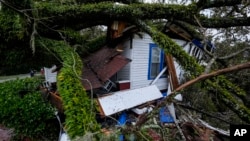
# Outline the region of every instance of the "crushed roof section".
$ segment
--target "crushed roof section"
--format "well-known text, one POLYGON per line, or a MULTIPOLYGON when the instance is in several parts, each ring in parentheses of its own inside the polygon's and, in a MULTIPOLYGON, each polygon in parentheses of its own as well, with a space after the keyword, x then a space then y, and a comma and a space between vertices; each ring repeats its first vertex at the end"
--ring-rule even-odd
POLYGON ((120 55, 120 52, 116 51, 116 49, 105 46, 96 52, 87 57, 83 60, 84 64, 82 78, 82 83, 85 89, 88 90, 98 88, 102 86, 105 81, 106 81, 121 69, 127 64, 131 61, 131 60, 120 55))

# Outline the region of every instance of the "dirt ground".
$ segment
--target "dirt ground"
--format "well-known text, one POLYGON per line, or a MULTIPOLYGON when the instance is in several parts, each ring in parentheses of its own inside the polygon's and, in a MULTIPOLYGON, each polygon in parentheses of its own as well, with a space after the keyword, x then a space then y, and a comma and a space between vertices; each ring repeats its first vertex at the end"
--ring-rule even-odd
POLYGON ((8 129, 1 125, 0 126, 0 141, 10 141, 11 137, 12 131, 11 129, 8 129))

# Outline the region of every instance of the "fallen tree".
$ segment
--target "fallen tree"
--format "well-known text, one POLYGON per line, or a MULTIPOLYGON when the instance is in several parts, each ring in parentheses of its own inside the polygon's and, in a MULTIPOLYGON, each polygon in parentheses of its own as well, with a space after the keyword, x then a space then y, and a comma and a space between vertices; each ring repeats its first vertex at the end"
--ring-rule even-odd
MULTIPOLYGON (((91 101, 86 98, 86 93, 82 88, 78 79, 79 70, 83 61, 79 59, 78 53, 72 47, 78 46, 84 48, 93 49, 89 46, 83 46, 90 43, 90 36, 82 36, 81 30, 95 26, 108 26, 112 21, 117 20, 125 21, 132 25, 136 25, 143 32, 145 32, 151 36, 155 43, 159 45, 164 50, 166 54, 170 54, 176 58, 186 72, 190 75, 189 80, 174 91, 174 93, 180 90, 185 90, 185 88, 199 81, 203 81, 207 87, 201 89, 216 89, 219 93, 219 99, 233 111, 243 120, 248 123, 250 122, 249 110, 244 104, 239 102, 237 98, 243 99, 247 96, 247 92, 234 82, 222 74, 238 70, 249 68, 249 63, 240 65, 234 64, 236 66, 225 69, 221 69, 220 62, 221 59, 226 60, 225 58, 215 58, 210 54, 207 61, 212 60, 209 69, 205 70, 205 68, 199 65, 194 58, 190 57, 185 51, 162 32, 161 28, 152 26, 159 21, 165 26, 166 21, 180 25, 185 28, 196 37, 205 41, 207 40, 207 35, 199 36, 204 33, 198 34, 198 29, 211 28, 217 28, 226 29, 239 27, 246 30, 250 24, 250 20, 249 13, 247 13, 248 1, 240 0, 215 1, 205 0, 183 4, 142 3, 134 2, 123 4, 114 2, 96 1, 64 0, 66 1, 56 0, 51 1, 29 0, 22 1, 16 0, 1 0, 0 21, 0 39, 3 50, 8 49, 9 54, 0 53, 7 62, 2 64, 1 69, 10 64, 22 64, 15 60, 20 60, 20 55, 15 56, 15 52, 18 52, 20 48, 25 54, 26 59, 40 50, 48 56, 53 56, 55 62, 59 62, 63 64, 63 73, 58 77, 59 83, 59 89, 61 92, 67 116, 66 122, 69 134, 73 137, 82 135, 100 129, 96 126, 89 128, 84 126, 86 122, 94 120, 93 115, 85 116, 71 113, 91 113, 90 107, 91 101), (76 95, 69 95, 65 86, 71 90, 77 90, 76 95), (203 13, 204 10, 208 10, 215 11, 211 17, 203 13), (79 101, 86 100, 86 109, 76 108, 82 106, 79 101), (68 84, 63 83, 60 79, 70 83, 68 84), (85 96, 79 98, 80 93, 85 96), (202 73, 207 71, 207 75, 202 73), (74 81, 70 81, 73 76, 74 81), (77 130, 72 128, 77 126, 77 130), (65 51, 62 54, 61 49, 65 51), (83 118, 87 120, 78 120, 83 118), (216 70, 220 71, 210 72, 216 70)), ((172 101, 173 93, 166 101, 168 102, 172 101)), ((244 36, 250 32, 247 30, 244 36)), ((249 50, 246 49, 240 53, 249 50)), ((230 57, 226 59, 231 59, 234 57, 230 57)), ((243 62, 248 59, 242 59, 243 62)), ((143 122, 138 123, 140 126, 143 122)), ((237 55, 230 55, 235 57, 237 55)))

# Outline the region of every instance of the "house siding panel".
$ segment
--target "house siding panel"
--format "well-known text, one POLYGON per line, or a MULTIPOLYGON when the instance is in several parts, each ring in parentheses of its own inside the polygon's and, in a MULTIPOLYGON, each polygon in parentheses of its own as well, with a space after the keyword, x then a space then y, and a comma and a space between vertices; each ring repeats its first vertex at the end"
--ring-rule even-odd
MULTIPOLYGON (((134 61, 132 60, 133 61, 124 66, 124 68, 117 73, 117 80, 119 81, 126 80, 130 80, 130 71, 131 63, 134 61)), ((131 53, 132 49, 130 49, 130 42, 128 41, 126 41, 123 46, 124 48, 124 52, 123 50, 122 55, 127 57, 128 58, 132 59, 131 57, 131 53)))
MULTIPOLYGON (((144 87, 150 85, 150 83, 154 80, 148 80, 149 59, 149 53, 150 43, 153 43, 151 39, 148 35, 144 34, 143 38, 141 38, 137 36, 133 39, 133 46, 132 48, 133 52, 131 55, 131 59, 133 60, 131 63, 131 89, 134 89, 144 87)), ((160 90, 167 89, 167 78, 160 78, 155 84, 160 90)))
MULTIPOLYGON (((144 33, 143 38, 138 37, 140 36, 135 35, 132 41, 132 46, 130 46, 130 42, 129 40, 124 43, 124 52, 121 54, 132 60, 132 62, 131 62, 124 67, 118 74, 118 80, 130 80, 130 88, 133 89, 144 87, 150 85, 150 84, 153 80, 154 79, 150 80, 148 79, 149 63, 149 54, 150 46, 153 42, 150 36, 144 33)), ((155 84, 160 90, 167 89, 168 84, 167 77, 163 77, 158 80, 155 84)), ((189 44, 185 41, 177 39, 173 39, 178 45, 183 46, 186 51, 188 51, 190 44, 189 44)), ((181 72, 178 72, 179 75, 181 75, 181 72)))

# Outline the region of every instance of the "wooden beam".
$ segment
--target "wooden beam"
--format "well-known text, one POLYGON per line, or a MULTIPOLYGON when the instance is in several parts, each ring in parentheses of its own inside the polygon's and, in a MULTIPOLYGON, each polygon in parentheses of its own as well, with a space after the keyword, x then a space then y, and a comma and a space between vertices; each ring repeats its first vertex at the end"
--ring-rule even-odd
POLYGON ((168 73, 170 78, 169 78, 172 91, 176 89, 179 85, 179 84, 177 76, 175 67, 173 58, 172 56, 168 54, 169 55, 165 55, 165 61, 168 69, 168 73))

